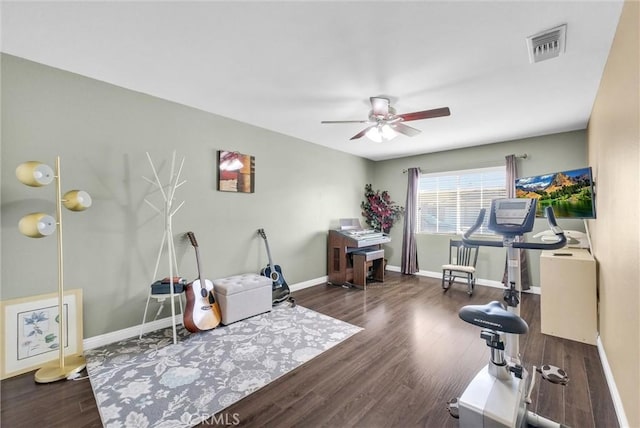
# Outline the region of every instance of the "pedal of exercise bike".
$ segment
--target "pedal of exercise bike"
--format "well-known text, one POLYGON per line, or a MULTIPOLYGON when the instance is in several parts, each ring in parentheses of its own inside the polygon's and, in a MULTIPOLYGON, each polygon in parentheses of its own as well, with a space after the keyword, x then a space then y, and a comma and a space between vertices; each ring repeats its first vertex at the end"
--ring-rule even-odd
POLYGON ((537 371, 541 374, 542 378, 555 384, 566 385, 569 380, 568 374, 562 369, 558 367, 546 364, 541 367, 537 367, 537 371))

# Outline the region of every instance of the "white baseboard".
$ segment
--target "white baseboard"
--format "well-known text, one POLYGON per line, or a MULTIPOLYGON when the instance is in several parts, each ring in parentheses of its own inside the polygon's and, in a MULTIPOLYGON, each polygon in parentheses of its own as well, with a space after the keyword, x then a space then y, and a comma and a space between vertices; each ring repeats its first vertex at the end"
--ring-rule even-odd
POLYGON ((597 347, 604 373, 610 391, 618 421, 621 428, 629 428, 629 423, 625 413, 621 398, 618 391, 612 371, 607 358, 603 343, 599 335, 597 338, 597 347))
POLYGON ((298 283, 294 284, 289 287, 292 292, 297 291, 317 285, 325 283, 328 281, 328 276, 324 276, 318 278, 298 283))
MULTIPOLYGON (((478 285, 490 287, 504 289, 503 282, 477 278, 476 281, 476 285, 478 285)), ((420 270, 415 275, 441 279, 442 277, 442 272, 436 272, 430 271, 420 270)), ((536 286, 531 286, 529 290, 522 291, 526 293, 536 294, 540 295, 540 287, 536 286)), ((400 266, 387 265, 387 270, 397 272, 401 272, 400 266)), ((465 283, 461 280, 455 282, 465 283)))
MULTIPOLYGON (((89 349, 93 349, 133 337, 138 336, 141 330, 141 325, 138 325, 115 331, 92 337, 83 339, 83 346, 85 350, 89 349)), ((167 317, 154 321, 145 323, 144 326, 143 333, 145 333, 172 326, 171 317, 167 317)), ((176 314, 176 324, 182 324, 182 314, 176 314)))
MULTIPOLYGON (((120 330, 84 339, 83 342, 83 347, 85 350, 97 348, 103 346, 133 337, 140 335, 141 324, 136 326, 130 327, 120 330)), ((160 329, 170 327, 172 323, 171 317, 166 317, 155 321, 144 323, 143 334, 160 329)), ((327 282, 327 276, 318 278, 294 284, 289 287, 292 292, 297 291, 327 282)), ((182 314, 176 314, 176 324, 182 324, 182 314)))

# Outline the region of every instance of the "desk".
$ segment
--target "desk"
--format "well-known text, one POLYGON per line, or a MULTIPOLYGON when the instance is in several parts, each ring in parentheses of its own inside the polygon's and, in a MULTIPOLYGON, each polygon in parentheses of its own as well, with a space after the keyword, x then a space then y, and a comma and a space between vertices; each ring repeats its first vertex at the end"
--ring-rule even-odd
POLYGON ((541 333, 595 345, 597 336, 597 298, 596 275, 596 259, 585 249, 564 248, 559 250, 549 251, 543 251, 540 257, 541 317, 541 333))

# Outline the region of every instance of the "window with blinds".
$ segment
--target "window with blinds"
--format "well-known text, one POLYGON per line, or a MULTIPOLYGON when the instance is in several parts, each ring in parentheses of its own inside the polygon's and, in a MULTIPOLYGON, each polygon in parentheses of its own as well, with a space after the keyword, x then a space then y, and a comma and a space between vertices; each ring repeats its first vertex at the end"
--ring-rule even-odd
MULTIPOLYGON (((473 225, 481 208, 487 208, 488 213, 492 198, 506 198, 506 167, 495 167, 439 173, 421 174, 418 194, 417 233, 432 233, 455 234, 462 233, 473 225)), ((476 233, 485 234, 493 234, 483 225, 476 233)))

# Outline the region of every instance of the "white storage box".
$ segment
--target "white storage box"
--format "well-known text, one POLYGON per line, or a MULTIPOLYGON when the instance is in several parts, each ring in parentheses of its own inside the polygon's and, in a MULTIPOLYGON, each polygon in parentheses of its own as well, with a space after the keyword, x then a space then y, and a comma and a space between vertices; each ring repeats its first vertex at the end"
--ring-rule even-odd
POLYGON ((251 273, 239 275, 213 280, 215 297, 221 309, 222 323, 226 325, 258 314, 270 311, 272 307, 272 283, 271 279, 258 274, 251 273))

